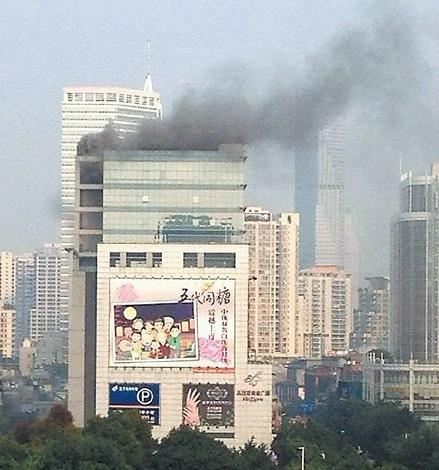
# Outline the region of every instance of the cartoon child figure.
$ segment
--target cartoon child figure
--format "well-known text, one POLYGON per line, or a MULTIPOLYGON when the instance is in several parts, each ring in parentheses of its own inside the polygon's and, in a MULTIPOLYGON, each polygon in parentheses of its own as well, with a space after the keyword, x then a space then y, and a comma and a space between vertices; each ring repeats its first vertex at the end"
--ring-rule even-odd
POLYGON ((157 331, 157 340, 159 341, 160 345, 164 346, 166 343, 168 338, 168 334, 166 332, 164 328, 164 321, 160 318, 154 321, 154 327, 157 331))
POLYGON ((160 344, 158 340, 157 339, 153 339, 151 343, 151 346, 150 357, 156 359, 160 359, 160 344))
POLYGON ((164 328, 165 332, 169 335, 170 330, 174 323, 174 318, 171 316, 164 316, 163 318, 164 324, 164 328))
POLYGON ((143 348, 141 340, 141 333, 135 330, 132 334, 132 345, 131 356, 133 360, 140 360, 143 348))
POLYGON ((141 341, 145 351, 150 351, 151 347, 151 343, 153 339, 153 337, 151 333, 151 331, 149 331, 145 328, 142 328, 141 333, 141 341))
POLYGON ((170 357, 173 358, 179 358, 181 353, 181 340, 180 333, 181 335, 180 325, 176 324, 175 324, 171 327, 170 332, 170 336, 168 339, 169 346, 171 351, 170 357))
POLYGON ((134 331, 138 331, 140 332, 143 327, 143 321, 139 316, 132 321, 132 328, 134 331))

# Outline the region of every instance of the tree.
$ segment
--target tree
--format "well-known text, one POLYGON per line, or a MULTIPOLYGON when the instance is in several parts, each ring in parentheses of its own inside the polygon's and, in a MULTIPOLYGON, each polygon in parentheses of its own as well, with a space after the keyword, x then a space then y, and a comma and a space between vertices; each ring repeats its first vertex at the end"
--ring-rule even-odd
POLYGON ((275 469, 276 467, 274 463, 268 454, 266 446, 260 445, 256 445, 252 439, 241 449, 235 452, 236 457, 237 467, 240 470, 266 470, 275 469))
POLYGON ((172 430, 167 437, 163 438, 158 447, 157 454, 157 470, 198 470, 202 469, 217 470, 226 470, 237 469, 237 460, 234 454, 221 442, 213 440, 209 435, 196 429, 186 426, 181 426, 180 428, 172 430))
POLYGON ((116 412, 110 413, 108 417, 97 417, 90 420, 85 427, 83 433, 86 437, 102 439, 111 443, 111 445, 123 450, 126 457, 126 462, 134 468, 153 469, 155 460, 154 454, 156 449, 157 443, 152 437, 151 426, 147 421, 143 419, 137 411, 130 412, 116 412))

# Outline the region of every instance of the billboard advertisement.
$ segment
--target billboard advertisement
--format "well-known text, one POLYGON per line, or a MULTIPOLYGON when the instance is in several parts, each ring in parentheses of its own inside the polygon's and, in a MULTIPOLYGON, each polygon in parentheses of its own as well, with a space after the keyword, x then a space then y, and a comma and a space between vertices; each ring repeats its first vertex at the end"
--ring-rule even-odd
POLYGON ((182 412, 183 424, 192 426, 211 427, 217 427, 234 426, 234 384, 207 384, 183 384, 183 408, 182 412))
POLYGON ((151 424, 156 425, 160 425, 160 385, 152 383, 109 383, 109 411, 138 410, 144 419, 148 419, 151 424))
POLYGON ((220 370, 234 369, 235 281, 228 279, 204 280, 186 279, 111 279, 110 284, 111 308, 111 363, 115 365, 146 366, 186 366, 220 370))

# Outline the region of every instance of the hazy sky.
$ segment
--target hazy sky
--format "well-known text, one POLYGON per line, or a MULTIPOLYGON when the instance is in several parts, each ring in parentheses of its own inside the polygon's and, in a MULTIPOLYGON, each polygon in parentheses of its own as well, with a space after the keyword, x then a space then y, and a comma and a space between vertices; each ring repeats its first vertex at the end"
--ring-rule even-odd
MULTIPOLYGON (((422 56, 435 74, 439 5, 436 1, 374 2, 347 0, 251 0, 187 0, 183 1, 111 0, 94 1, 86 0, 17 0, 4 3, 0 20, 2 43, 0 50, 0 102, 2 181, 0 188, 0 250, 22 251, 33 250, 46 241, 57 241, 59 237, 61 90, 63 85, 113 85, 142 87, 144 75, 147 37, 152 41, 152 72, 154 87, 161 92, 165 113, 188 88, 204 88, 207 75, 228 73, 231 64, 243 64, 257 95, 259 86, 271 88, 287 74, 300 74, 309 60, 319 56, 334 38, 368 24, 382 19, 381 10, 389 17, 393 11, 413 27, 410 33, 420 43, 422 56)), ((412 139, 406 146, 407 126, 398 127, 388 142, 384 142, 382 133, 371 143, 371 136, 379 135, 380 123, 369 125, 379 114, 376 109, 364 111, 364 92, 356 102, 349 122, 351 135, 348 159, 348 194, 359 215, 362 237, 364 273, 379 274, 387 272, 388 262, 386 257, 390 216, 396 209, 398 155, 402 157, 404 169, 414 168, 425 171, 438 153, 432 134, 439 134, 435 118, 429 119, 432 124, 415 130, 423 139, 412 139), (401 148, 395 148, 398 135, 402 135, 401 148), (363 156, 373 153, 372 164, 363 156), (381 157, 385 171, 378 167, 381 157)), ((276 210, 291 210, 292 206, 281 191, 274 195, 261 178, 261 187, 248 192, 255 202, 276 210)), ((409 103, 403 102, 406 123, 416 118, 412 112, 416 98, 411 90, 409 103)), ((428 101, 432 109, 437 107, 437 96, 428 92, 428 101)), ((412 86, 424 88, 424 82, 417 77, 412 86)), ((375 104, 380 102, 380 96, 374 96, 375 104)))

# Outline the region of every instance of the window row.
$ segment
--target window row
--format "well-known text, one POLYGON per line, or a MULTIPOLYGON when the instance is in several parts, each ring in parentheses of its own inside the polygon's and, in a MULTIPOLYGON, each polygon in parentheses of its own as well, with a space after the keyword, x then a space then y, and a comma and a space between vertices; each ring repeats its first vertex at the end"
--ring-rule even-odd
MULTIPOLYGON (((236 268, 236 253, 226 253, 222 252, 218 253, 213 252, 205 253, 189 252, 183 254, 183 267, 188 268, 236 268)), ((157 268, 162 266, 163 256, 162 252, 110 252, 110 267, 138 267, 157 268)))

